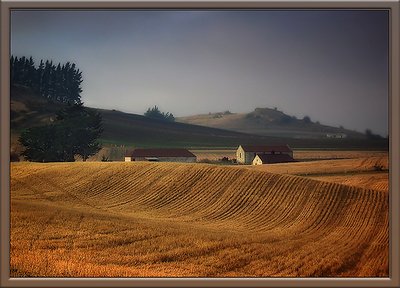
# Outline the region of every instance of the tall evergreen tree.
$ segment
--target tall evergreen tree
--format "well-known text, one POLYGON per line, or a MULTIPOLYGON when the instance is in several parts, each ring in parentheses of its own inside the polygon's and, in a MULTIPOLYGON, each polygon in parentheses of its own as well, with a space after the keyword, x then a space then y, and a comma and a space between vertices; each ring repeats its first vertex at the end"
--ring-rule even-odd
POLYGON ((11 56, 10 61, 10 76, 11 84, 15 84, 24 85, 30 87, 37 92, 43 97, 52 101, 65 103, 76 104, 81 103, 81 98, 80 94, 82 91, 81 87, 82 79, 82 72, 77 69, 75 64, 68 62, 62 65, 59 62, 56 66, 52 61, 46 60, 45 64, 42 59, 39 65, 36 69, 33 58, 31 56, 29 59, 24 56, 20 58, 11 56))

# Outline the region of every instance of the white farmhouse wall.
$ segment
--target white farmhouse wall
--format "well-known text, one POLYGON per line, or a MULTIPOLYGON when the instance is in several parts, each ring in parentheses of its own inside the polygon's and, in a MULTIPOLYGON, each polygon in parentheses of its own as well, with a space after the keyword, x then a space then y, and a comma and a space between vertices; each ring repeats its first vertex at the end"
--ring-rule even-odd
POLYGON ((132 160, 130 156, 129 157, 125 157, 125 162, 131 162, 132 160))
MULTIPOLYGON (((264 151, 250 152, 245 152, 241 145, 237 148, 236 155, 237 163, 240 164, 251 164, 254 162, 253 161, 258 153, 268 154, 272 154, 270 153, 265 153, 264 151)), ((281 152, 279 151, 274 154, 286 154, 292 157, 293 159, 293 151, 285 152, 281 152)))
POLYGON ((257 154, 252 163, 254 165, 262 165, 263 164, 261 159, 260 159, 258 155, 257 154))
POLYGON ((237 163, 242 164, 251 164, 253 160, 256 155, 256 153, 254 152, 245 152, 241 145, 239 146, 236 152, 236 155, 237 163))
POLYGON ((242 147, 243 146, 239 146, 236 152, 236 158, 237 163, 241 164, 245 164, 245 152, 242 147))

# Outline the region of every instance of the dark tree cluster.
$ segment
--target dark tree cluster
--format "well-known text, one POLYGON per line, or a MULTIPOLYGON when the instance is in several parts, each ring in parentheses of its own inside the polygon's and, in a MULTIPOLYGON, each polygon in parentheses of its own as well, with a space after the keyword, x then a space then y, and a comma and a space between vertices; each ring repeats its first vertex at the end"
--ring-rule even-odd
POLYGON ((10 78, 12 85, 18 84, 30 87, 42 96, 52 101, 64 103, 73 103, 77 104, 81 102, 81 98, 80 94, 82 91, 81 87, 82 79, 82 73, 77 69, 75 64, 68 62, 62 65, 59 62, 56 66, 52 61, 43 62, 42 59, 37 69, 32 57, 28 58, 24 56, 20 58, 12 56, 10 60, 10 78))
POLYGON ((280 117, 279 122, 282 124, 290 124, 296 121, 296 118, 294 117, 289 116, 285 114, 284 114, 280 117))
POLYGON ((374 134, 371 129, 366 129, 365 134, 367 138, 367 139, 372 140, 382 139, 383 138, 382 136, 378 134, 374 134))
POLYGON ((103 130, 102 125, 102 119, 100 114, 85 107, 81 104, 71 105, 57 113, 56 119, 51 124, 43 126, 30 128, 21 133, 19 140, 25 149, 22 154, 27 160, 37 162, 71 162, 75 161, 75 156, 80 156, 85 161, 92 155, 96 154, 102 147, 97 141, 103 130))
POLYGON ((308 124, 312 123, 311 118, 308 116, 304 116, 303 119, 304 123, 308 124))
POLYGON ((151 118, 165 121, 174 122, 175 120, 175 119, 172 113, 168 112, 165 113, 160 111, 158 107, 156 106, 152 107, 154 108, 148 108, 147 112, 144 113, 144 116, 151 118))

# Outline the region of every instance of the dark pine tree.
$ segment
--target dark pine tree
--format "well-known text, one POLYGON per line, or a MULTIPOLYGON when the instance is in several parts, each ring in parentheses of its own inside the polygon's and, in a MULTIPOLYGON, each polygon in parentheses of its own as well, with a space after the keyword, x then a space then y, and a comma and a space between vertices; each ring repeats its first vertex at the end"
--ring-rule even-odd
POLYGON ((75 64, 68 62, 62 66, 60 62, 55 66, 52 61, 46 60, 45 64, 42 59, 39 65, 36 69, 33 58, 31 56, 29 59, 24 56, 20 58, 11 56, 10 61, 10 79, 12 85, 18 84, 30 87, 37 92, 43 97, 51 101, 64 103, 75 104, 81 103, 81 95, 82 72, 77 69, 75 64))

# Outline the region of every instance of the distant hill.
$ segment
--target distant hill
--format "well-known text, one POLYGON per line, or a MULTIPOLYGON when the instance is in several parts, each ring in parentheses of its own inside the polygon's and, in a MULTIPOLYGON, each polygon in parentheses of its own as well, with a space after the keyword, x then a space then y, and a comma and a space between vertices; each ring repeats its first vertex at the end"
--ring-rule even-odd
MULTIPOLYGON (((120 111, 90 108, 97 110, 103 116, 104 131, 100 141, 106 145, 119 145, 149 147, 233 147, 243 143, 247 144, 256 143, 281 143, 281 140, 270 137, 251 135, 232 131, 174 122, 170 122, 149 118, 141 115, 126 113, 120 111)), ((35 94, 30 88, 18 85, 11 88, 11 138, 13 145, 18 145, 18 135, 26 128, 48 124, 55 118, 55 114, 67 104, 65 104, 51 102, 35 94)))
POLYGON ((282 137, 302 139, 318 139, 332 137, 343 137, 357 139, 366 139, 365 134, 342 128, 333 127, 314 122, 310 118, 300 119, 286 114, 276 109, 264 108, 256 108, 253 112, 247 113, 232 113, 228 111, 224 112, 204 114, 177 118, 177 121, 184 123, 193 124, 216 128, 225 129, 245 133, 267 136, 282 137))
MULTIPOLYGON (((146 117, 141 115, 126 113, 120 111, 90 108, 98 111, 102 115, 104 124, 104 131, 100 141, 106 146, 165 147, 206 148, 234 148, 241 144, 263 144, 267 145, 288 144, 295 148, 324 148, 347 149, 387 149, 387 140, 366 141, 365 139, 319 139, 289 138, 266 135, 254 135, 252 130, 249 134, 241 132, 184 123, 163 121, 146 117)), ((12 86, 11 90, 10 109, 11 139, 11 150, 20 151, 18 140, 19 135, 24 129, 49 123, 54 119, 56 112, 63 108, 66 104, 53 103, 33 93, 31 89, 23 86, 12 86)), ((262 118, 258 118, 256 113, 253 118, 249 116, 242 121, 261 122, 262 118)), ((240 118, 240 114, 227 114, 217 119, 240 118)))

